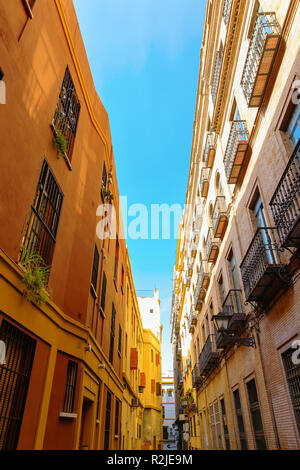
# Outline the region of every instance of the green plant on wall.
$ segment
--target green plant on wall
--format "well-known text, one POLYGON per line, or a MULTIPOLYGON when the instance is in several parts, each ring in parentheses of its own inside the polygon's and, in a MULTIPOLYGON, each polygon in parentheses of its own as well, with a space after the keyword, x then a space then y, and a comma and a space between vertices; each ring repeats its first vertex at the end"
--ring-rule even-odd
POLYGON ((55 127, 54 126, 55 135, 53 139, 53 144, 57 151, 57 158, 59 159, 61 155, 64 159, 66 159, 67 147, 67 143, 65 138, 61 130, 55 127))
POLYGON ((50 294, 47 289, 50 269, 50 267, 46 265, 43 259, 40 255, 34 253, 30 253, 27 248, 23 245, 21 256, 20 263, 24 271, 24 276, 21 282, 24 284, 25 288, 23 292, 24 296, 28 301, 32 301, 40 305, 44 304, 48 301, 50 294))
POLYGON ((194 398, 192 392, 192 391, 190 388, 187 392, 187 397, 189 404, 195 403, 194 402, 194 398))
POLYGON ((102 186, 102 193, 104 198, 106 202, 111 203, 111 202, 114 198, 114 197, 110 190, 105 188, 106 187, 102 186))

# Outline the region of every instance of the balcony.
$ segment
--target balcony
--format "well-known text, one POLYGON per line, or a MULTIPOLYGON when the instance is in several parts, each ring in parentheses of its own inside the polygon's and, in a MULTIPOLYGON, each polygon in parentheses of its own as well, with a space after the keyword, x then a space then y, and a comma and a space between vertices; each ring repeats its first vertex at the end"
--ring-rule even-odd
POLYGON ((208 193, 209 183, 209 174, 208 169, 203 167, 201 171, 200 182, 200 193, 202 197, 206 198, 208 193))
POLYGON ((215 133, 211 132, 207 132, 206 140, 204 150, 203 161, 205 164, 206 168, 212 168, 215 156, 215 133))
POLYGON ((213 233, 215 238, 222 238, 225 232, 227 225, 228 221, 227 212, 227 207, 226 203, 225 198, 224 196, 217 196, 216 199, 213 211, 212 220, 213 233))
MULTIPOLYGON (((246 315, 243 308, 243 301, 242 297, 241 290, 235 289, 231 289, 228 293, 224 301, 222 306, 222 310, 221 314, 227 314, 230 318, 228 326, 228 330, 236 336, 240 336, 245 327, 246 315)), ((216 332, 216 344, 217 348, 224 348, 232 344, 228 338, 225 338, 222 332, 216 332)))
POLYGON ((257 230, 242 262, 240 267, 244 286, 246 301, 254 301, 259 303, 268 304, 281 287, 284 279, 282 269, 283 267, 280 260, 279 245, 276 240, 277 232, 276 228, 260 227, 257 230))
POLYGON ((216 349, 214 335, 209 335, 201 352, 199 358, 198 364, 196 364, 192 372, 192 383, 194 387, 201 385, 203 382, 217 366, 219 359, 219 353, 216 349))
POLYGON ((218 89, 219 83, 220 74, 222 65, 223 57, 223 51, 218 51, 216 54, 214 69, 212 81, 211 92, 212 100, 215 105, 215 103, 218 89))
POLYGON ((300 175, 300 140, 299 140, 278 185, 270 203, 274 221, 277 228, 281 247, 299 247, 300 243, 300 175))
POLYGON ((242 77, 241 85, 248 105, 250 107, 260 107, 272 69, 273 64, 277 51, 280 39, 281 31, 280 27, 276 19, 275 13, 272 12, 268 13, 258 13, 255 22, 246 60, 242 77))
POLYGON ((209 284, 210 278, 208 267, 206 262, 202 261, 201 263, 200 270, 198 275, 196 287, 195 291, 194 302, 196 309, 199 310, 205 297, 207 289, 209 284))
POLYGON ((205 244, 207 259, 208 262, 215 263, 216 260, 219 252, 220 241, 214 237, 213 228, 209 227, 205 244))
POLYGON ((227 145, 226 148, 224 158, 224 164, 226 176, 228 184, 236 184, 238 180, 242 167, 248 147, 248 142, 249 136, 247 128, 245 121, 235 120, 232 123, 227 145))
POLYGON ((194 309, 191 309, 188 319, 189 332, 192 333, 194 332, 195 327, 197 323, 197 316, 194 311, 194 309))

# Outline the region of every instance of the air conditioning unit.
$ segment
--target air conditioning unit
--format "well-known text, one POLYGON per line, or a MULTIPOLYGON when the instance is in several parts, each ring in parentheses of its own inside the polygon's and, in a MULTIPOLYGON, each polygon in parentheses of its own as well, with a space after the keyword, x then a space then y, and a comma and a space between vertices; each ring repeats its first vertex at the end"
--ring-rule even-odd
POLYGON ((139 405, 139 399, 135 398, 132 398, 131 405, 133 407, 138 407, 139 405))
POLYGON ((186 421, 188 419, 188 415, 184 414, 180 414, 179 417, 179 421, 186 421))

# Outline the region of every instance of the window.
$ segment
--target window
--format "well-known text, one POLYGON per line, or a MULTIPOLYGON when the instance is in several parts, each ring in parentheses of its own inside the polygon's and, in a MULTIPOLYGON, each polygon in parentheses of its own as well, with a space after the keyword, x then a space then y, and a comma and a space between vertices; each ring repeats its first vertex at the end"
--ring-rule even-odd
POLYGON ((153 379, 151 379, 151 393, 155 393, 155 380, 153 379))
POLYGON ((168 426, 163 426, 163 440, 168 440, 168 426))
POLYGON ((300 103, 298 103, 298 104, 294 106, 293 110, 290 116, 290 119, 285 130, 286 133, 290 143, 293 149, 294 149, 297 143, 300 138, 300 103))
POLYGON ((217 401, 215 404, 210 406, 209 410, 211 427, 213 438, 213 448, 216 449, 223 449, 222 437, 221 430, 221 423, 220 419, 219 406, 217 401))
POLYGON ((94 255, 92 271, 91 285, 94 290, 94 293, 96 293, 98 276, 99 260, 99 254, 96 244, 94 250, 94 255))
POLYGON ((119 250, 119 243, 118 238, 116 238, 116 242, 115 257, 114 275, 114 279, 115 283, 117 283, 118 267, 119 250))
POLYGON ((112 312, 111 325, 110 340, 109 359, 109 360, 112 365, 113 361, 114 347, 115 329, 115 326, 116 312, 114 304, 112 304, 112 312))
POLYGON ((6 346, 6 353, 5 364, 0 364, 0 450, 13 450, 17 449, 18 442, 27 395, 35 352, 36 345, 36 341, 3 319, 0 328, 0 339, 6 346))
POLYGON ((221 275, 218 281, 219 294, 220 298, 221 304, 222 305, 225 299, 225 290, 224 286, 223 279, 222 275, 221 275))
POLYGON ((66 141, 66 145, 67 149, 66 153, 69 160, 71 161, 72 153, 78 122, 80 110, 80 105, 70 73, 69 69, 67 66, 65 73, 57 105, 54 116, 53 122, 54 128, 61 131, 66 141))
POLYGON ((128 341, 128 336, 126 332, 125 337, 125 356, 127 359, 127 353, 128 343, 127 345, 128 341))
POLYGON ((106 292, 107 280, 105 273, 103 273, 102 287, 101 296, 101 304, 100 302, 101 309, 104 315, 105 309, 106 292))
POLYGON ((161 385, 158 381, 156 384, 156 396, 161 396, 161 385))
POLYGON ((119 434, 119 418, 120 408, 120 404, 119 400, 116 399, 115 408, 115 436, 116 438, 119 434))
POLYGON ((290 348, 282 354, 282 358, 289 390, 292 404, 294 411, 295 416, 299 434, 300 436, 300 402, 299 398, 300 394, 300 364, 293 363, 292 356, 294 352, 295 354, 295 349, 290 348))
POLYGON ((105 163, 105 161, 103 165, 102 179, 101 184, 102 182, 102 187, 106 188, 107 182, 107 173, 105 163))
POLYGON ((69 413, 73 413, 74 409, 74 404, 76 388, 78 365, 76 362, 69 360, 67 370, 67 371, 64 400, 63 407, 63 412, 69 413))
POLYGON ((29 252, 39 254, 43 259, 47 265, 51 265, 56 240, 57 232, 61 211, 63 199, 63 195, 46 160, 44 158, 36 192, 33 203, 31 207, 31 213, 28 221, 24 244, 29 252))
POLYGON ((265 440, 263 427, 260 410, 255 380, 253 379, 247 383, 247 387, 249 400, 250 410, 253 428, 256 444, 258 450, 266 450, 266 444, 265 440))
POLYGON ((226 450, 230 450, 230 446, 229 433, 228 429, 226 413, 225 402, 223 398, 220 401, 222 417, 223 428, 225 440, 225 444, 226 450))
POLYGON ((153 362, 154 358, 154 354, 152 348, 151 350, 151 362, 153 362))
POLYGON ((122 329, 120 325, 119 326, 119 332, 118 347, 118 354, 121 356, 122 339, 122 329))
POLYGON ((108 450, 109 449, 110 439, 110 431, 111 411, 111 394, 107 389, 106 398, 106 409, 105 420, 104 439, 104 450, 108 450))
POLYGON ((123 295, 124 293, 124 278, 125 274, 123 265, 122 264, 121 273, 121 291, 123 295))
POLYGON ((240 445, 242 450, 247 450, 247 444, 245 431, 244 426, 242 411, 241 405, 240 398, 239 390, 238 389, 233 392, 234 398, 235 407, 236 411, 236 415, 238 427, 240 441, 240 445))
POLYGON ((172 397, 173 392, 172 391, 170 388, 168 391, 168 397, 172 397))
POLYGON ((153 309, 150 309, 150 310, 151 315, 154 311, 153 309))
POLYGON ((233 255, 233 252, 231 251, 229 256, 228 259, 230 270, 232 284, 234 289, 239 289, 239 284, 237 271, 235 259, 233 255))
POLYGON ((100 408, 101 392, 101 388, 102 382, 100 381, 98 386, 98 390, 97 405, 96 419, 99 420, 100 418, 100 408))
POLYGON ((33 18, 33 14, 32 11, 36 2, 36 0, 23 0, 23 4, 28 15, 31 19, 33 18))

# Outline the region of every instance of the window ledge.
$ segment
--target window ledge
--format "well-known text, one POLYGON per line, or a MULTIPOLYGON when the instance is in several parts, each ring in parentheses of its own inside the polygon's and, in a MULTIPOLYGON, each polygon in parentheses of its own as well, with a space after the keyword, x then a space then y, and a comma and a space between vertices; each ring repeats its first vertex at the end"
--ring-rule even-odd
POLYGON ((60 419, 61 418, 76 419, 78 417, 77 413, 60 412, 59 415, 60 419))

